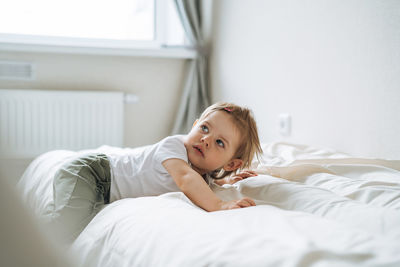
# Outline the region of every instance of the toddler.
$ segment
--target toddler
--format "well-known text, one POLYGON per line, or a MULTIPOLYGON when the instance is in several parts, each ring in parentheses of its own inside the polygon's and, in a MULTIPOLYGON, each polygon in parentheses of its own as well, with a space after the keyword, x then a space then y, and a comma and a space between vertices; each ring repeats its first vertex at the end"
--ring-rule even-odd
POLYGON ((199 119, 195 121, 191 130, 187 135, 180 135, 170 136, 153 145, 138 149, 134 149, 132 153, 124 155, 87 154, 71 160, 64 164, 55 174, 53 187, 54 191, 54 211, 49 217, 55 233, 61 241, 69 243, 73 241, 105 204, 124 198, 148 196, 154 196, 169 192, 181 191, 196 205, 207 211, 214 211, 248 207, 256 205, 251 198, 243 198, 231 201, 223 201, 209 188, 209 183, 213 178, 216 184, 232 183, 245 178, 256 175, 256 173, 244 169, 249 168, 255 155, 260 155, 262 151, 260 145, 255 121, 250 110, 230 103, 219 102, 209 107, 204 111, 199 119), (244 170, 238 174, 239 169, 244 170))

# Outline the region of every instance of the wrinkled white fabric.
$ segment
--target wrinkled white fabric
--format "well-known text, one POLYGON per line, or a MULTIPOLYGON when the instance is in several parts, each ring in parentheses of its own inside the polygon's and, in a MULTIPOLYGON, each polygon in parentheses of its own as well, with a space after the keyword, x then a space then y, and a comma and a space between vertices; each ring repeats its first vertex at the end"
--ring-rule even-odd
MULTIPOLYGON (((344 153, 285 143, 264 144, 264 153, 261 165, 255 162, 253 166, 260 174, 231 185, 220 186, 211 184, 213 191, 225 201, 245 196, 255 199, 257 206, 248 208, 207 213, 196 206, 182 193, 169 193, 156 197, 145 197, 118 200, 105 207, 92 221, 73 244, 72 251, 81 266, 293 266, 400 266, 400 161, 393 160, 352 158, 344 153)), ((42 214, 51 203, 51 191, 48 187, 50 175, 63 158, 70 156, 71 152, 59 151, 45 154, 33 162, 19 184, 26 199, 38 215, 42 214)), ((103 152, 112 150, 116 153, 122 153, 127 150, 107 147, 99 149, 103 152)))

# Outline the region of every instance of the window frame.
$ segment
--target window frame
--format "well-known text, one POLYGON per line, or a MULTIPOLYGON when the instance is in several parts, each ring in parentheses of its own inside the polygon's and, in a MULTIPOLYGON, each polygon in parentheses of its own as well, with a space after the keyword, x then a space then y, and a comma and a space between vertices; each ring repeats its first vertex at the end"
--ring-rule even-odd
POLYGON ((154 40, 150 41, 118 40, 64 37, 42 36, 15 34, 10 34, 0 33, 0 51, 38 52, 51 53, 78 54, 110 55, 131 56, 158 57, 187 58, 195 58, 197 54, 194 49, 187 45, 187 41, 181 46, 171 46, 167 45, 167 28, 166 0, 155 0, 155 24, 154 40))

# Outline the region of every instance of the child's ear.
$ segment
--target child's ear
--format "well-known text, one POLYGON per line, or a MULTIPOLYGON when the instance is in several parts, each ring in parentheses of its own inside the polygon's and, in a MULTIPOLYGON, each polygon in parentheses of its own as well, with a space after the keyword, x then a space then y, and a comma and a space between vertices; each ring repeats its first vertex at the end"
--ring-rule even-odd
POLYGON ((234 159, 230 160, 226 165, 224 165, 223 169, 226 171, 233 171, 241 167, 243 163, 244 162, 240 159, 234 159))

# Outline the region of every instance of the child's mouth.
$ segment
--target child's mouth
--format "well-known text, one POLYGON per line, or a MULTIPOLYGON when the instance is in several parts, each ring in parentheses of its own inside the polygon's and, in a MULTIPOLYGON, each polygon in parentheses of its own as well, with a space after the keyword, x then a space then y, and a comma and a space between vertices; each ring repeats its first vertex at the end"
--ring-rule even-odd
POLYGON ((196 146, 194 146, 194 148, 203 158, 204 156, 204 155, 200 147, 196 146))

